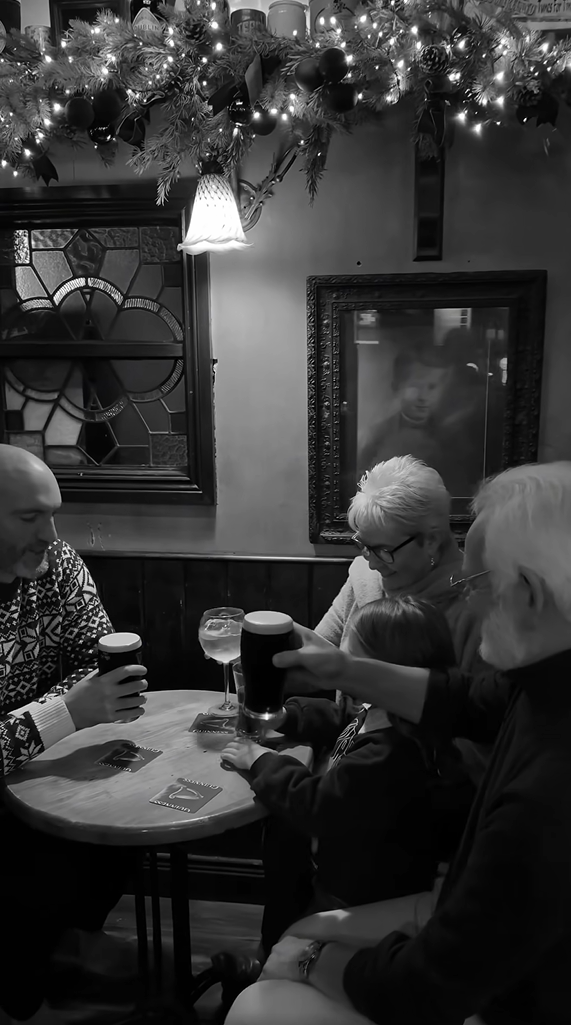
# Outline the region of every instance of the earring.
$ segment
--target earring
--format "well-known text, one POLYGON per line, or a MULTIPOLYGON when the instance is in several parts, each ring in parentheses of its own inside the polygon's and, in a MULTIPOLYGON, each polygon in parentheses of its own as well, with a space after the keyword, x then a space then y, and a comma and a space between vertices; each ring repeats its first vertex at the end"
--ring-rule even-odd
POLYGON ((434 568, 435 564, 435 560, 434 557, 431 557, 430 561, 430 565, 431 569, 434 568))

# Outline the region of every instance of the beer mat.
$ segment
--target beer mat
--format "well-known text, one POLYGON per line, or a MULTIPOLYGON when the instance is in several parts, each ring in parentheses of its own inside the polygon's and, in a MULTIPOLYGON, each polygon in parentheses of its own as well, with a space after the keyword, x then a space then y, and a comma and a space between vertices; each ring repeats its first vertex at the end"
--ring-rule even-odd
POLYGON ((160 750, 137 746, 136 744, 126 741, 113 749, 95 764, 111 767, 132 773, 136 772, 146 764, 154 759, 164 752, 160 750))
POLYGON ((222 791, 221 787, 183 778, 179 778, 164 789, 149 801, 153 803, 191 814, 195 813, 201 809, 222 791))
POLYGON ((232 735, 234 734, 237 720, 237 716, 217 716, 200 713, 193 722, 189 728, 189 732, 202 733, 218 733, 232 735))

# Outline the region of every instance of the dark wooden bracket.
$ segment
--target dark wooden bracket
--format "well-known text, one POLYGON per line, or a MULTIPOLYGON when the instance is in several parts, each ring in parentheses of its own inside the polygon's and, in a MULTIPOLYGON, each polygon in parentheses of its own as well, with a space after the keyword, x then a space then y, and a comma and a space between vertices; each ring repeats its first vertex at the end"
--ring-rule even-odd
POLYGON ((427 157, 422 156, 417 145, 415 149, 415 182, 414 187, 415 195, 414 218, 414 262, 442 260, 443 240, 445 163, 445 150, 440 148, 437 156, 427 157))

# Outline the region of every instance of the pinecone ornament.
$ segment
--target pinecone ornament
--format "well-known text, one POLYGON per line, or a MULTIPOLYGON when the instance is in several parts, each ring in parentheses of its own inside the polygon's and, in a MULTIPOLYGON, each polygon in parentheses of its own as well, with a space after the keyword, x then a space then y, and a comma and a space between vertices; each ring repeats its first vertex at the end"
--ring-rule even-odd
POLYGON ((204 21, 197 21, 190 24, 188 28, 186 28, 185 33, 188 40, 199 50, 207 46, 211 49, 211 37, 204 21))
POLYGON ((418 56, 418 65, 423 73, 432 75, 443 74, 447 69, 449 65, 449 55, 446 47, 440 44, 431 44, 423 47, 418 56))

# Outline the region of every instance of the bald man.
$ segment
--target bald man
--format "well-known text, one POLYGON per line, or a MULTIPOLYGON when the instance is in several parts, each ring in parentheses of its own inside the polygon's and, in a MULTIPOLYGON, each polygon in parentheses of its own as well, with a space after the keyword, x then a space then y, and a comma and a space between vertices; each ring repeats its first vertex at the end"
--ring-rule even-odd
MULTIPOLYGON (((9 445, 0 445, 0 775, 5 775, 74 731, 104 722, 133 719, 144 713, 145 667, 127 666, 101 676, 94 675, 97 669, 97 640, 113 630, 85 564, 73 549, 58 538, 53 518, 62 503, 59 488, 51 469, 30 453, 9 445), (139 675, 138 695, 123 696, 122 681, 139 675)), ((41 1007, 50 973, 50 957, 64 936, 66 948, 96 964, 97 937, 108 913, 120 896, 126 860, 122 851, 61 842, 28 829, 0 806, 0 881, 7 938, 0 984, 0 1006, 12 1017, 25 1021, 41 1007)))

